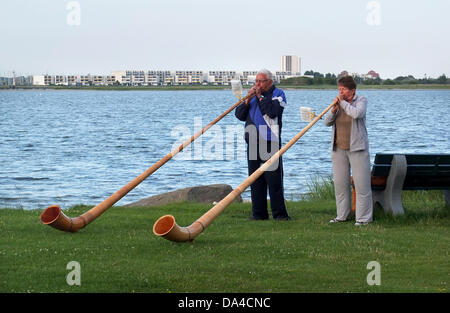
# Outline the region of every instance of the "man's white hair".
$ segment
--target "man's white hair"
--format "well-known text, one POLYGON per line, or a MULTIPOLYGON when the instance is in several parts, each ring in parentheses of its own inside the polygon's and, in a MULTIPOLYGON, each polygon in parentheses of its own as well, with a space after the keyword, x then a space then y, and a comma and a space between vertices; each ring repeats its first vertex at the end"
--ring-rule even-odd
POLYGON ((273 74, 271 73, 272 72, 266 69, 262 69, 260 70, 259 70, 257 74, 262 74, 266 75, 269 80, 273 80, 273 74))

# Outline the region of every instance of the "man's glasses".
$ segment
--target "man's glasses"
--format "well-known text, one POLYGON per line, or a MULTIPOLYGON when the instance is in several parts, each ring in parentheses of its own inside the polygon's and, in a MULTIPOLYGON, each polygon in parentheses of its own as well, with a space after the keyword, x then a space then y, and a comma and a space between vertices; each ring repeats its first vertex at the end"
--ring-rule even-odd
POLYGON ((255 80, 256 83, 260 83, 270 80, 268 79, 265 79, 261 80, 255 80))

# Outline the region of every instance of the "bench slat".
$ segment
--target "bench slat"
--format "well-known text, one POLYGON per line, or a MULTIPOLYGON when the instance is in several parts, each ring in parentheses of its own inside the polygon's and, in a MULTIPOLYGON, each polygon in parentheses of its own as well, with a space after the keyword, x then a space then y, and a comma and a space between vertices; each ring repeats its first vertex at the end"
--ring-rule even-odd
MULTIPOLYGON (((404 184, 403 189, 407 190, 432 189, 450 189, 450 154, 404 154, 407 162, 407 171, 404 184)), ((387 154, 377 153, 372 168, 372 176, 381 176, 388 177, 393 157, 394 154, 387 154)), ((378 190, 382 190, 386 186, 374 185, 371 189, 378 190)))
POLYGON ((424 176, 406 176, 403 186, 403 189, 407 190, 430 189, 442 189, 450 190, 450 176, 442 177, 434 176, 436 177, 424 176))
MULTIPOLYGON (((450 154, 404 154, 406 158, 408 164, 446 164, 450 165, 450 154)), ((374 164, 392 164, 392 159, 394 154, 389 154, 377 153, 374 160, 374 164)))
POLYGON ((424 154, 418 155, 407 155, 409 154, 405 155, 408 164, 446 164, 450 165, 450 155, 441 154, 439 155, 424 154))
MULTIPOLYGON (((411 164, 407 166, 407 175, 418 176, 416 175, 427 176, 446 176, 450 175, 450 165, 424 165, 426 164, 420 165, 411 164)), ((391 166, 384 164, 377 164, 372 166, 372 176, 388 176, 391 166)))
POLYGON ((450 165, 429 165, 423 164, 419 165, 413 164, 411 164, 407 166, 407 176, 446 176, 450 175, 450 165))

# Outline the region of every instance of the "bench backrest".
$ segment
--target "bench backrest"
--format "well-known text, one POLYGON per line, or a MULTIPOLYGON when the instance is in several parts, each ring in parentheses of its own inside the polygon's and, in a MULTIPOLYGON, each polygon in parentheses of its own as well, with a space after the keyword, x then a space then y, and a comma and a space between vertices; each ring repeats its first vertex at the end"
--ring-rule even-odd
MULTIPOLYGON (((405 154, 407 165, 407 172, 404 184, 403 189, 450 189, 450 154, 405 154)), ((372 169, 372 176, 388 176, 391 167, 392 159, 394 154, 386 154, 378 153, 375 157, 372 169)))

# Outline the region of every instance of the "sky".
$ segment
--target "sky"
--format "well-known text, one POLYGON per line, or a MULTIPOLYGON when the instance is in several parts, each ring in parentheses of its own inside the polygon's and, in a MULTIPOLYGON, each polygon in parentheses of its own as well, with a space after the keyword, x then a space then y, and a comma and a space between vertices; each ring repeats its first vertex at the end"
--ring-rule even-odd
POLYGON ((285 55, 301 56, 301 73, 308 70, 337 74, 344 70, 353 73, 366 73, 373 69, 384 78, 412 75, 417 78, 450 75, 450 0, 339 0, 280 0, 274 1, 258 0, 129 0, 125 1, 105 0, 16 0, 0 2, 0 76, 25 75, 109 74, 113 70, 233 70, 237 71, 267 69, 278 72, 281 68, 280 56, 285 55))

